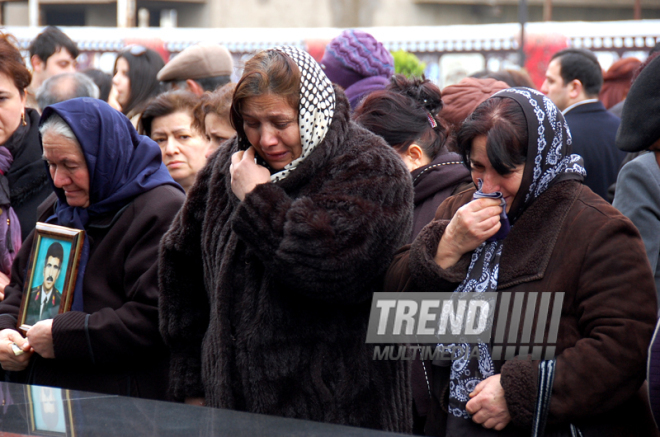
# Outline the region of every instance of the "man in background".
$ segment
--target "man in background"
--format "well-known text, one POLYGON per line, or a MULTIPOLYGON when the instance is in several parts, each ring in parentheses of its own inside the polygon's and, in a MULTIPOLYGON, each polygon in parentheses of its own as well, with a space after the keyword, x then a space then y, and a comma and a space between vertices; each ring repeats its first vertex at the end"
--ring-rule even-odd
POLYGON ((29 47, 30 59, 33 70, 32 77, 32 81, 28 89, 28 99, 27 106, 37 109, 38 107, 35 97, 40 86, 49 78, 56 75, 69 72, 75 72, 76 63, 76 59, 79 53, 76 43, 74 42, 58 28, 53 26, 49 26, 31 42, 29 47))
POLYGON ((587 174, 585 184, 606 200, 608 187, 615 182, 620 164, 626 155, 615 146, 616 133, 620 123, 619 118, 607 112, 604 106, 597 98, 603 83, 602 69, 595 55, 587 50, 570 48, 558 52, 553 56, 546 72, 546 79, 541 88, 564 115, 572 136, 573 152, 583 157, 587 174))
POLYGON ((230 52, 223 46, 216 44, 198 44, 189 47, 184 50, 166 64, 158 73, 157 79, 167 85, 169 89, 186 89, 200 97, 206 90, 211 92, 230 82, 233 69, 233 62, 230 52))
POLYGON ((39 89, 36 96, 40 112, 41 110, 50 105, 78 97, 89 97, 99 99, 99 88, 90 77, 82 73, 73 72, 75 73, 65 73, 54 76, 46 80, 39 89))

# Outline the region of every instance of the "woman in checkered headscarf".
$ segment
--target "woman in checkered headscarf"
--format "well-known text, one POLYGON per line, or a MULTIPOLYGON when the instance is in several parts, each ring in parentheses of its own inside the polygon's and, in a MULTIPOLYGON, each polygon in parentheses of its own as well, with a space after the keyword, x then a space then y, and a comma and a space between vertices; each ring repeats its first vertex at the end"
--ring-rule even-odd
POLYGON ((350 107, 343 92, 331 84, 314 59, 305 52, 288 46, 260 52, 247 63, 233 98, 231 118, 238 135, 218 148, 189 192, 187 202, 162 242, 160 263, 161 301, 161 330, 172 352, 170 393, 175 399, 223 408, 401 432, 410 431, 412 403, 406 364, 400 361, 373 361, 374 348, 365 343, 372 294, 380 290, 382 279, 396 249, 406 242, 411 230, 412 190, 410 175, 398 156, 378 137, 350 122, 350 107))

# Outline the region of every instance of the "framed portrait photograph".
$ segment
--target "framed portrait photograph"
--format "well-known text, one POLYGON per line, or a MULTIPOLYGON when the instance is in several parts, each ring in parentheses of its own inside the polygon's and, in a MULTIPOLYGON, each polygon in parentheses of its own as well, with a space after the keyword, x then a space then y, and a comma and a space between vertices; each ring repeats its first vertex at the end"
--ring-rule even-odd
POLYGON ((59 388, 40 386, 27 386, 28 393, 30 425, 30 434, 44 436, 52 436, 71 437, 75 436, 71 403, 70 403, 68 390, 59 388))
POLYGON ((29 260, 22 301, 17 323, 17 327, 24 333, 33 325, 39 321, 53 318, 56 315, 70 310, 72 304, 79 263, 86 232, 82 230, 37 222, 35 234, 29 260))

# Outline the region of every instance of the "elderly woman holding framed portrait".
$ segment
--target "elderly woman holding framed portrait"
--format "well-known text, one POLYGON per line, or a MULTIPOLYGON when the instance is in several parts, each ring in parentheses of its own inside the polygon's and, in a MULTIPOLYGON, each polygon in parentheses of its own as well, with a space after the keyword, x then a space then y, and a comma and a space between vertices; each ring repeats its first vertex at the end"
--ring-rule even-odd
POLYGON ((411 231, 412 189, 410 175, 400 158, 379 138, 350 121, 348 100, 339 88, 334 88, 314 59, 302 50, 286 47, 260 52, 248 61, 234 93, 231 118, 238 135, 216 150, 188 193, 186 203, 163 240, 160 254, 161 330, 171 351, 171 393, 175 400, 229 409, 395 431, 411 430, 411 396, 405 362, 373 361, 373 345, 365 344, 372 295, 382 287, 382 279, 396 249, 406 241, 411 231))
POLYGON ((512 346, 502 347, 496 335, 490 344, 479 343, 480 356, 459 359, 447 364, 438 360, 426 362, 432 404, 426 424, 426 435, 447 436, 536 436, 544 433, 542 416, 547 415, 546 435, 561 436, 580 435, 617 436, 648 436, 656 433, 642 387, 648 347, 656 317, 655 288, 641 238, 633 223, 583 184, 582 158, 571 153, 571 136, 560 110, 545 96, 529 88, 513 88, 496 93, 474 110, 458 131, 458 145, 471 172, 475 187, 447 199, 439 208, 433 221, 422 230, 414 242, 399 252, 387 274, 385 292, 497 292, 501 296, 500 309, 509 321, 523 316, 505 303, 505 297, 515 293, 517 302, 527 302, 525 321, 506 335, 512 346), (551 302, 560 310, 556 342, 543 319, 542 302, 551 302), (526 326, 537 326, 535 347, 531 348, 526 326))
MULTIPOLYGON (((138 135, 128 119, 104 102, 82 97, 45 108, 40 123, 44 157, 56 195, 41 207, 40 221, 85 232, 72 297, 71 310, 37 322, 30 327, 25 338, 16 330, 22 296, 33 288, 58 289, 26 276, 32 243, 39 232, 34 232, 28 237, 13 266, 11 282, 0 308, 0 365, 11 374, 12 379, 33 384, 148 398, 163 399, 168 366, 167 351, 158 331, 157 255, 159 242, 183 202, 184 194, 163 165, 159 147, 147 137, 138 135)), ((59 250, 48 256, 46 245, 42 244, 46 265, 40 262, 32 269, 44 269, 44 283, 59 279, 53 267, 72 264, 60 260, 59 250)))

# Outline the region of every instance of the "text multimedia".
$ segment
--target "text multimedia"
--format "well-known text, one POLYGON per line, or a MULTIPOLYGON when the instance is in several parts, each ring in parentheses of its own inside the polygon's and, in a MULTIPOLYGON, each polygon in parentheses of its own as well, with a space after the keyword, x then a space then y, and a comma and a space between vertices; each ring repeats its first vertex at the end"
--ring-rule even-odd
POLYGON ((375 344, 374 349, 373 360, 414 360, 418 359, 422 360, 443 361, 453 361, 463 359, 468 360, 474 358, 479 358, 480 354, 479 347, 474 344, 470 350, 470 345, 439 345, 435 346, 407 345, 389 345, 383 346, 375 344))

